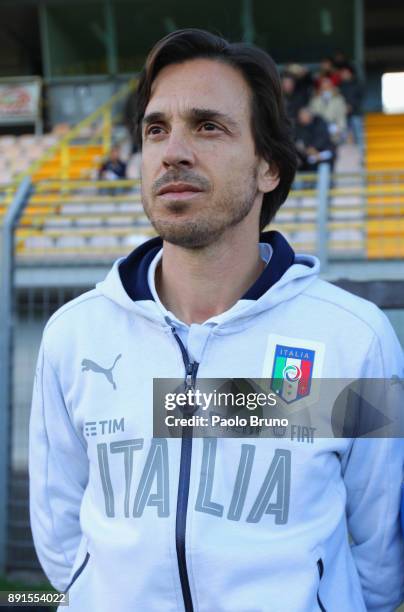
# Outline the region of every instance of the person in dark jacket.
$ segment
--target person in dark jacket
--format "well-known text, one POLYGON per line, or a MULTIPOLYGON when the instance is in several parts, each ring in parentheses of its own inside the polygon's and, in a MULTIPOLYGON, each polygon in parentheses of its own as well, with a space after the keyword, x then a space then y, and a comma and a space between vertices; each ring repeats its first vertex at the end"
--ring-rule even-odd
POLYGON ((111 148, 109 156, 104 162, 100 168, 98 174, 98 180, 118 180, 126 178, 126 174, 127 164, 120 159, 120 154, 119 147, 115 146, 111 148))
POLYGON ((293 124, 296 122, 299 110, 306 105, 309 101, 311 93, 310 79, 305 72, 300 73, 300 76, 291 72, 284 72, 281 81, 283 94, 286 107, 287 113, 293 124))
POLYGON ((320 116, 314 115, 309 108, 305 107, 298 112, 297 121, 295 128, 295 134, 296 144, 300 159, 300 170, 305 171, 311 171, 316 170, 318 165, 323 162, 329 163, 332 169, 335 159, 335 146, 332 142, 326 122, 320 116))
POLYGON ((353 136, 356 143, 361 145, 362 141, 362 120, 361 116, 362 112, 362 104, 363 90, 362 85, 357 78, 354 68, 350 64, 346 64, 340 68, 339 72, 341 79, 339 87, 341 93, 345 100, 347 107, 347 115, 348 127, 353 136))

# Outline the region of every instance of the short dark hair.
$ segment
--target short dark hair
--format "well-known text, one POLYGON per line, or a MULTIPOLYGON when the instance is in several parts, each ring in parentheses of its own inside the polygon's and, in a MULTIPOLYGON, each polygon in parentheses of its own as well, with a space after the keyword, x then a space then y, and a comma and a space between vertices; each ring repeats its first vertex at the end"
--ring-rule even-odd
POLYGON ((274 191, 264 194, 260 218, 260 231, 270 222, 288 195, 297 168, 297 158, 290 123, 285 110, 278 71, 272 58, 260 48, 242 43, 230 43, 223 38, 206 31, 192 28, 175 31, 164 37, 153 47, 148 56, 143 70, 140 75, 136 97, 135 122, 135 134, 140 148, 142 144, 142 121, 151 93, 152 84, 159 72, 166 66, 200 58, 208 58, 227 63, 240 71, 251 89, 252 96, 251 125, 255 145, 256 153, 277 168, 280 181, 274 191))

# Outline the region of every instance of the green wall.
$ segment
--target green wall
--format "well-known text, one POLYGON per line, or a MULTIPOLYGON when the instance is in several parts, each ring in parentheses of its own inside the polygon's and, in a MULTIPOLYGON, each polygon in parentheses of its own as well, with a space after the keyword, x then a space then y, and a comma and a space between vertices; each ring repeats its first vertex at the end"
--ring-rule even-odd
POLYGON ((114 65, 118 73, 131 73, 139 70, 150 47, 160 38, 174 29, 186 27, 198 27, 221 33, 232 40, 239 40, 252 37, 255 42, 269 51, 277 62, 282 63, 292 61, 315 62, 339 48, 344 50, 348 56, 353 57, 354 21, 353 2, 349 0, 314 0, 273 2, 262 0, 206 0, 202 2, 192 2, 185 0, 110 0, 112 10, 106 10, 107 0, 77 2, 73 0, 55 3, 49 0, 45 3, 46 25, 50 63, 49 69, 51 77, 87 74, 107 74, 114 65))
POLYGON ((88 4, 84 2, 77 4, 72 0, 68 4, 50 5, 45 7, 49 53, 49 68, 52 77, 92 74, 104 74, 107 70, 107 56, 105 44, 102 39, 102 34, 105 30, 105 23, 104 6, 102 2, 88 4))

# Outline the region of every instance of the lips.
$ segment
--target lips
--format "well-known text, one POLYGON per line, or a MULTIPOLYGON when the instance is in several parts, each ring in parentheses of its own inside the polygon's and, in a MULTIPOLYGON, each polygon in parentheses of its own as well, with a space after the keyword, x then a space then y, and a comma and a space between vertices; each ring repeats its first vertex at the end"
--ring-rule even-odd
POLYGON ((165 185, 158 191, 158 195, 170 194, 187 193, 198 193, 202 190, 194 185, 187 183, 171 183, 166 185, 165 185))

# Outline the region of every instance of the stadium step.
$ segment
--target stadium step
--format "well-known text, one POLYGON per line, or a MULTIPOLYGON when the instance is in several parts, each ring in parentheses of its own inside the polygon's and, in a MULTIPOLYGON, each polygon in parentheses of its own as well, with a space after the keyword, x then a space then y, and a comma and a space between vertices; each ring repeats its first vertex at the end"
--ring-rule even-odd
POLYGON ((103 153, 103 149, 101 145, 92 145, 84 144, 82 145, 70 145, 67 150, 66 158, 59 152, 50 159, 46 160, 37 171, 33 174, 33 181, 36 182, 43 180, 53 180, 63 178, 74 180, 83 178, 87 178, 96 172, 100 164, 103 153), (63 166, 64 158, 68 161, 63 166))
POLYGON ((404 114, 391 115, 387 115, 383 113, 369 113, 365 116, 364 127, 366 148, 365 151, 365 168, 368 170, 381 170, 399 168, 404 166, 404 147, 401 146, 404 142, 404 114))

